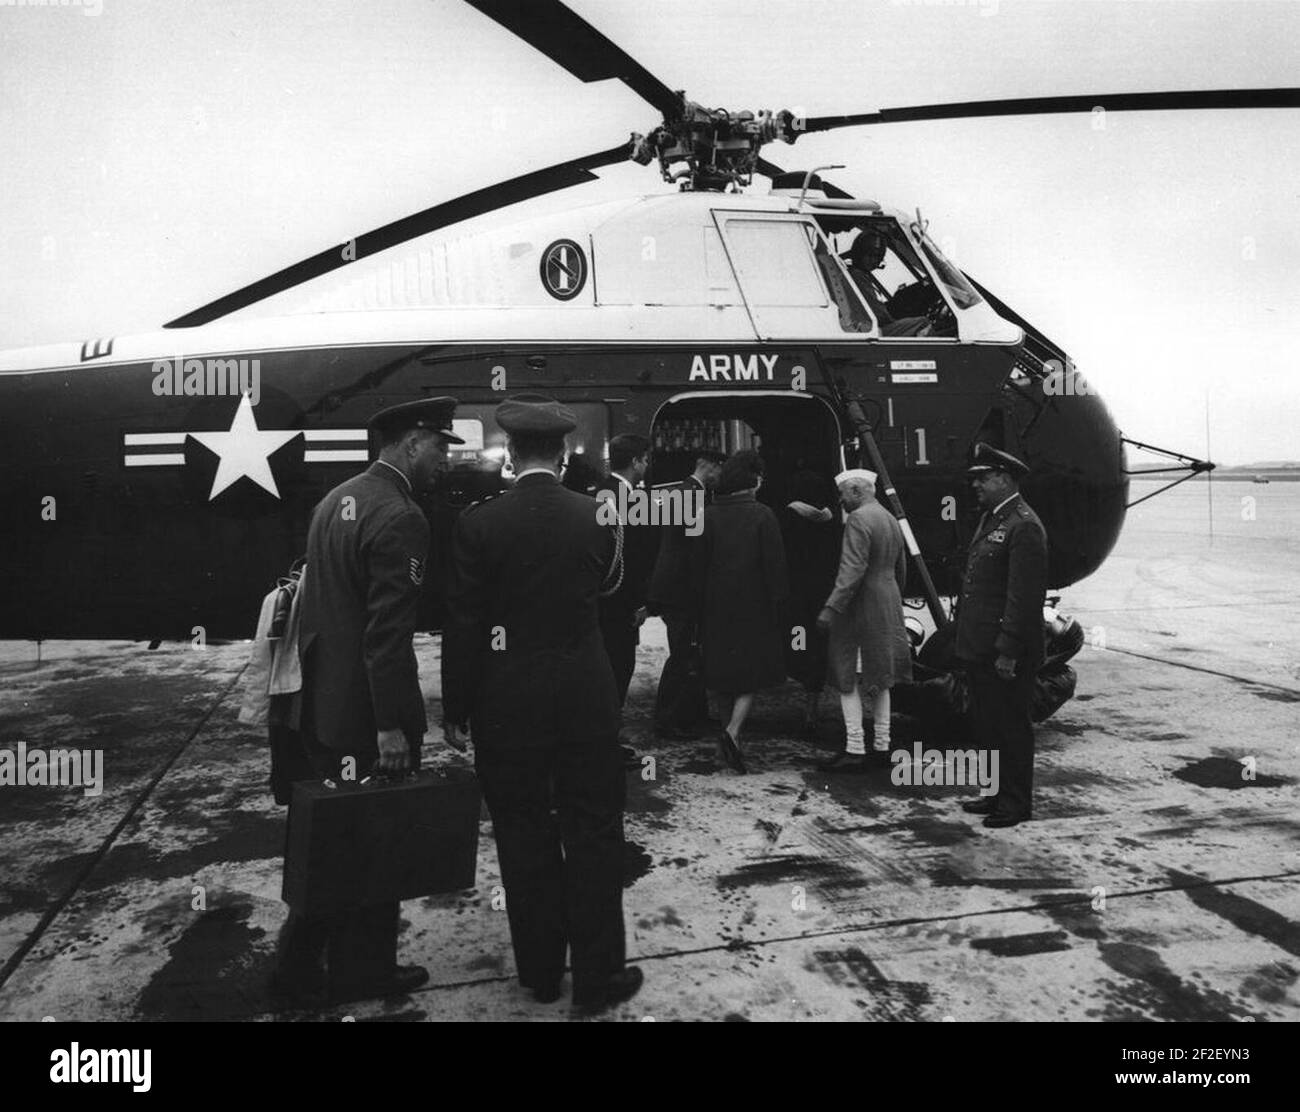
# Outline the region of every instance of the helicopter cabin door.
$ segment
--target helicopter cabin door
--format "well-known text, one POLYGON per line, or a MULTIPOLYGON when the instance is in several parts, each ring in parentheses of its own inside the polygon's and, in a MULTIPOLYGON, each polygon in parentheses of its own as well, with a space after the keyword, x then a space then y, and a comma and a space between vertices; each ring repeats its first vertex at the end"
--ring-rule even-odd
POLYGON ((842 272, 812 219, 779 213, 714 211, 714 215, 758 338, 765 340, 815 339, 845 339, 847 334, 869 333, 874 325, 861 303, 846 287, 842 272))

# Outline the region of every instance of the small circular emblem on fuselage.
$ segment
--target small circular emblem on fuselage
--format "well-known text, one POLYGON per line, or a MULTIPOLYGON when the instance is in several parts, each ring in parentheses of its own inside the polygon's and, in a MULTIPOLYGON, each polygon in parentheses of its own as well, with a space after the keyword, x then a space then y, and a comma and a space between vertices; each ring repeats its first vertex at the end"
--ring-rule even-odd
POLYGON ((587 276, 587 261, 584 253, 577 243, 568 239, 562 239, 554 242, 543 252, 540 265, 540 275, 543 286, 552 297, 567 301, 577 296, 584 287, 587 276))

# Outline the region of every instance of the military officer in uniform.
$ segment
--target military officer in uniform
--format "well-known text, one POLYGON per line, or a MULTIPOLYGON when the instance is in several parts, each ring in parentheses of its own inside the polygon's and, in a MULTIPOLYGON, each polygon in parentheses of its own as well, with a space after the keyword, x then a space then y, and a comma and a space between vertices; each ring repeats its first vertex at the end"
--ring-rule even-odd
POLYGON ((622 901, 624 774, 618 739, 620 718, 617 686, 600 631, 598 599, 621 575, 615 529, 600 522, 597 500, 562 486, 558 478, 566 434, 577 426, 573 413, 555 400, 506 399, 495 411, 518 479, 511 491, 464 511, 455 529, 442 662, 444 725, 450 743, 460 748, 467 723, 474 743, 476 767, 493 821, 518 977, 540 1003, 558 1000, 567 949, 571 956, 573 1003, 581 1011, 596 1012, 633 995, 643 981, 640 969, 626 966, 622 901))
MULTIPOLYGON (((376 414, 369 423, 379 455, 367 470, 332 489, 315 508, 309 530, 300 623, 303 682, 300 724, 304 777, 363 780, 370 772, 399 773, 416 766, 427 721, 412 642, 431 533, 415 497, 446 464, 448 444, 464 443, 450 431, 457 399, 442 397, 395 405, 376 414)), ((274 986, 285 995, 310 998, 327 989, 336 998, 409 991, 428 979, 421 966, 396 966, 397 902, 309 920, 292 912, 283 937, 274 986)))
POLYGON ((999 754, 998 793, 962 805, 966 812, 985 815, 985 827, 1009 827, 1032 817, 1033 740, 1031 706, 1036 672, 1043 659, 1043 612, 1047 583, 1047 539, 1041 521, 1019 493, 1018 483, 1029 470, 1018 458, 980 442, 975 448, 973 462, 967 473, 983 513, 970 545, 957 614, 955 652, 965 666, 970 683, 974 731, 979 745, 999 754))

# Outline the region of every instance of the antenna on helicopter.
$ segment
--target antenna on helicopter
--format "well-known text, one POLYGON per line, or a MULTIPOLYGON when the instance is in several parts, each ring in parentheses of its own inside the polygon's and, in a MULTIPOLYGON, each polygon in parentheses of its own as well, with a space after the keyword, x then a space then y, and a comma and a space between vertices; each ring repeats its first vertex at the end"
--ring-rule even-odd
POLYGON ((802 206, 812 178, 822 170, 832 170, 845 168, 845 164, 828 164, 813 168, 806 173, 804 177, 802 189, 799 198, 799 205, 802 206))

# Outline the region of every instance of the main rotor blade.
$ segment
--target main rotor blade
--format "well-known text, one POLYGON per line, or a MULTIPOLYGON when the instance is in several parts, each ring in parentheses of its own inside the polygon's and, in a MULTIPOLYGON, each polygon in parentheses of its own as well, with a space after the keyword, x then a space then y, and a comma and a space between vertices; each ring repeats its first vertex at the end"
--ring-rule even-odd
POLYGON ((470 5, 497 22, 549 57, 584 83, 617 78, 657 109, 666 117, 676 116, 680 112, 681 98, 642 66, 559 0, 466 0, 470 5))
POLYGON ((187 328, 207 323, 297 285, 417 237, 506 206, 567 187, 595 180, 592 170, 626 160, 630 146, 626 143, 489 186, 421 211, 388 224, 283 269, 167 323, 165 328, 187 328))
POLYGON ((1077 112, 1089 112, 1098 105, 1108 111, 1130 111, 1215 109, 1300 108, 1300 88, 1225 90, 1062 96, 978 101, 887 109, 854 115, 807 117, 801 131, 812 132, 882 123, 1077 112))

